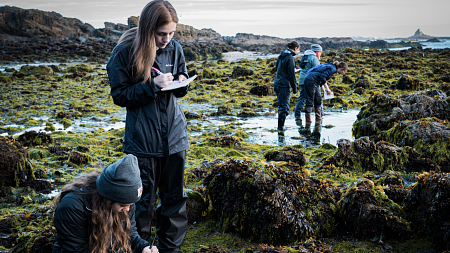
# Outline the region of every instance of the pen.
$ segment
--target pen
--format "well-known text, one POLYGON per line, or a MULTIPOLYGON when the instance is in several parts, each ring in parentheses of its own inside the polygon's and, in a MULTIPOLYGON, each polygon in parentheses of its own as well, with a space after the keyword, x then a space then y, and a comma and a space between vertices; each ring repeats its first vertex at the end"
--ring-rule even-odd
POLYGON ((156 235, 155 235, 152 240, 150 247, 150 250, 153 246, 156 238, 156 235))
POLYGON ((151 68, 159 75, 162 75, 163 73, 154 67, 151 68))

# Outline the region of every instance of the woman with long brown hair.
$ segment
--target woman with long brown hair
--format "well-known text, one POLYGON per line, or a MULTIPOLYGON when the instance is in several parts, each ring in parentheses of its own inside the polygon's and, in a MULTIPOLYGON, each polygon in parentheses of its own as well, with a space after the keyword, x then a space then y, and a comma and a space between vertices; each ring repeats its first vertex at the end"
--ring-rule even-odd
POLYGON ((186 209, 187 196, 184 192, 184 171, 186 155, 186 151, 189 147, 186 119, 176 99, 187 94, 189 86, 166 91, 162 89, 175 81, 182 81, 188 78, 184 54, 180 44, 172 38, 176 30, 178 19, 175 9, 167 0, 155 0, 148 3, 142 11, 139 20, 138 27, 129 30, 121 37, 110 58, 107 65, 107 70, 111 88, 111 94, 115 104, 126 108, 127 112, 126 116, 125 133, 123 141, 123 152, 135 155, 138 159, 140 173, 143 184, 143 197, 136 205, 136 224, 140 237, 150 241, 152 220, 155 213, 156 194, 157 188, 160 201, 156 210, 156 228, 158 236, 158 247, 161 252, 178 252, 186 234, 188 223, 186 209))
POLYGON ((146 241, 140 238, 136 230, 134 215, 135 207, 134 202, 138 201, 142 193, 142 184, 136 157, 128 155, 113 164, 106 167, 102 172, 97 171, 87 174, 83 174, 74 181, 64 186, 55 203, 56 208, 54 219, 54 225, 57 231, 56 241, 53 248, 53 253, 66 252, 92 252, 101 253, 114 252, 157 253, 158 249, 146 241))

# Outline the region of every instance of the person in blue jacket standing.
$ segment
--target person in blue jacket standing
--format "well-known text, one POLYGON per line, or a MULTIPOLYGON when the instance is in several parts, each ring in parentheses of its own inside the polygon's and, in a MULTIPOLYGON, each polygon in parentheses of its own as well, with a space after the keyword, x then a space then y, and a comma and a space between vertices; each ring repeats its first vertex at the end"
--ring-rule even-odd
POLYGON ((300 118, 301 113, 306 103, 306 90, 304 85, 304 81, 308 71, 312 68, 320 64, 320 60, 322 53, 322 47, 318 44, 312 44, 310 50, 306 50, 303 55, 299 64, 300 69, 300 74, 298 84, 300 87, 300 94, 295 108, 294 113, 296 120, 300 118))
POLYGON ((275 69, 277 73, 274 82, 274 89, 277 95, 278 103, 278 125, 277 130, 282 131, 284 130, 285 121, 289 111, 290 97, 290 89, 292 88, 293 94, 297 93, 297 84, 295 76, 295 61, 294 56, 299 53, 300 46, 295 40, 287 44, 287 49, 278 56, 277 61, 275 65, 275 69))
MULTIPOLYGON (((307 99, 306 106, 305 120, 307 124, 311 122, 311 115, 312 109, 314 106, 315 116, 315 123, 320 125, 321 121, 321 111, 322 99, 319 91, 320 86, 327 85, 327 82, 336 72, 340 74, 345 74, 349 68, 345 62, 336 62, 331 63, 324 63, 316 66, 310 69, 307 74, 304 81, 306 92, 307 99)), ((328 88, 328 94, 331 94, 331 92, 328 88)))
POLYGON ((176 11, 168 1, 162 0, 153 0, 146 5, 141 13, 138 26, 129 30, 122 35, 112 53, 107 65, 107 70, 111 88, 111 95, 115 104, 126 108, 127 112, 123 142, 123 152, 137 156, 143 187, 142 198, 136 204, 136 226, 140 236, 146 240, 151 240, 151 227, 152 219, 156 214, 156 229, 158 237, 158 247, 160 252, 178 252, 186 234, 188 226, 186 207, 187 195, 184 191, 184 174, 186 155, 186 151, 189 147, 186 119, 177 99, 187 94, 189 86, 167 91, 161 90, 174 82, 183 81, 188 77, 184 54, 181 45, 176 41, 172 39, 177 27, 178 19, 176 11), (155 213, 156 195, 158 189, 159 202, 155 213))

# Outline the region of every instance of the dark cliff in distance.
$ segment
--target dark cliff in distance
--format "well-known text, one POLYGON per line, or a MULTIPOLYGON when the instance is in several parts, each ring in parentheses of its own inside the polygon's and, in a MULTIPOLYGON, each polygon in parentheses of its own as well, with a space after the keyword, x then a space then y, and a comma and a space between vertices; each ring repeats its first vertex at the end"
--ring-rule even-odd
MULTIPOLYGON (((33 52, 35 54, 43 53, 51 54, 57 52, 71 56, 75 55, 82 56, 104 56, 111 52, 120 36, 127 30, 137 26, 139 17, 133 16, 127 19, 128 24, 117 24, 106 22, 104 28, 98 29, 75 18, 67 18, 55 12, 49 12, 33 9, 25 9, 3 5, 0 9, 0 47, 0 60, 7 61, 14 61, 15 54, 19 55, 33 52)), ((310 44, 320 44, 327 50, 348 47, 370 47, 372 43, 353 40, 352 38, 307 38, 303 37, 291 38, 281 38, 262 35, 239 33, 234 36, 223 36, 211 29, 196 29, 189 25, 178 24, 174 37, 183 47, 187 60, 194 60, 209 58, 220 59, 223 52, 236 51, 257 51, 265 53, 278 53, 284 50, 290 41, 295 40, 299 43, 302 51, 310 48, 310 44)))

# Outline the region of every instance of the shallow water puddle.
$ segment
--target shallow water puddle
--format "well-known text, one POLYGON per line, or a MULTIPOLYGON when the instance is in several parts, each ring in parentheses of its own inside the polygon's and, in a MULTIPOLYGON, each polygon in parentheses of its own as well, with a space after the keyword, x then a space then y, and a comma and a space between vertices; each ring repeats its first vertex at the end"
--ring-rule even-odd
MULTIPOLYGON (((277 116, 264 116, 244 118, 233 116, 227 116, 211 117, 204 120, 190 120, 188 124, 198 124, 202 126, 198 131, 190 131, 189 136, 197 136, 201 135, 203 131, 210 131, 217 132, 219 127, 231 123, 244 130, 250 136, 244 140, 249 143, 270 145, 274 146, 281 145, 290 145, 301 144, 307 147, 328 143, 335 145, 339 139, 346 139, 353 140, 352 133, 352 125, 356 120, 359 110, 349 110, 341 112, 329 112, 323 118, 321 126, 315 126, 313 121, 309 128, 306 128, 303 113, 301 122, 295 120, 293 114, 288 116, 285 123, 286 129, 283 136, 276 131, 278 121, 277 116), (225 120, 231 118, 237 119, 233 121, 225 120), (329 128, 323 126, 333 126, 329 128)), ((125 112, 118 112, 105 117, 94 120, 90 119, 74 119, 70 127, 64 129, 61 123, 54 121, 53 123, 57 131, 73 131, 77 132, 94 131, 101 129, 106 131, 125 127, 125 112), (113 116, 118 120, 114 122, 110 121, 113 116)), ((26 131, 44 131, 45 123, 41 126, 27 128, 23 131, 14 134, 14 136, 18 136, 26 131)), ((2 137, 8 135, 7 133, 1 133, 2 137)), ((16 127, 25 127, 17 125, 10 125, 16 127)))
POLYGON ((342 139, 346 139, 353 140, 352 133, 352 124, 356 121, 359 110, 349 110, 342 112, 325 112, 330 114, 323 116, 322 125, 317 128, 314 124, 314 119, 309 129, 305 128, 304 114, 302 114, 302 122, 296 121, 292 113, 288 116, 285 123, 286 129, 284 132, 284 136, 279 134, 276 130, 278 122, 277 116, 269 116, 250 118, 243 120, 240 127, 248 129, 247 133, 249 134, 248 142, 270 145, 290 145, 301 144, 305 146, 318 145, 326 143, 337 145, 337 140, 342 139), (326 124, 335 126, 330 128, 325 128, 326 124))

